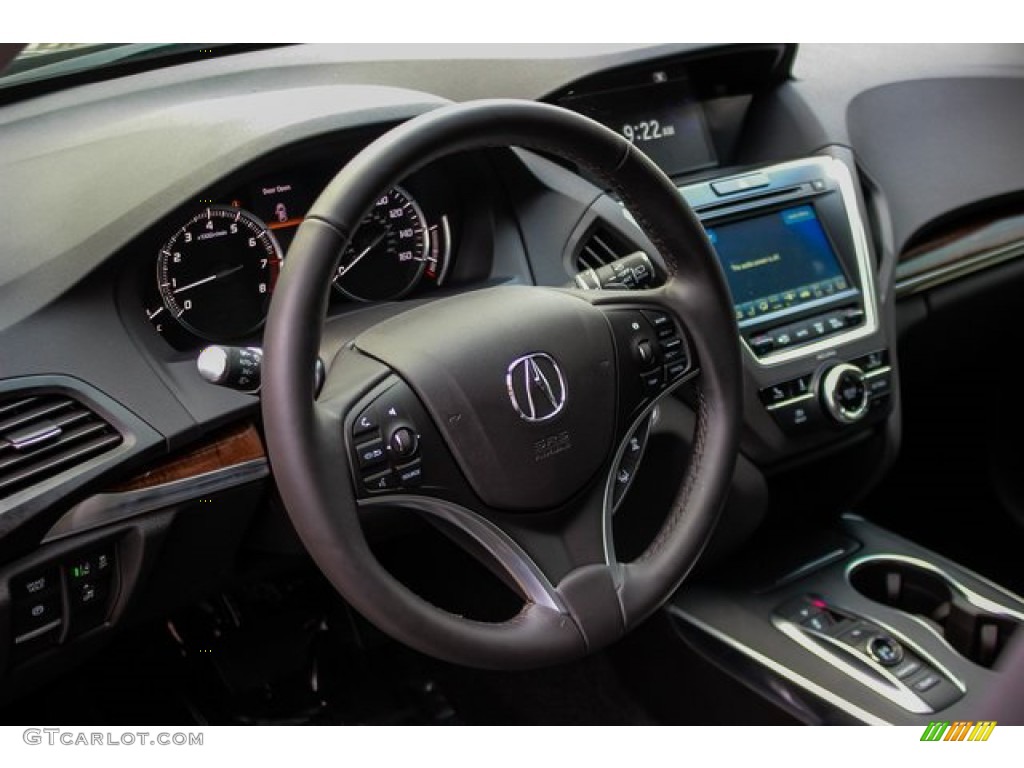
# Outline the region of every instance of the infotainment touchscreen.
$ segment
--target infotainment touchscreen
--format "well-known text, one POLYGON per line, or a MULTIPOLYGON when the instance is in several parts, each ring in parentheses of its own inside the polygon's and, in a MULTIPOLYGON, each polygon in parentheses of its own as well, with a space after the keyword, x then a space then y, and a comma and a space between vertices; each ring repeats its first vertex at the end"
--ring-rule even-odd
POLYGON ((824 302, 852 292, 852 288, 813 206, 807 204, 707 228, 708 236, 717 253, 732 293, 737 319, 741 325, 747 325, 767 315, 816 302, 824 302))

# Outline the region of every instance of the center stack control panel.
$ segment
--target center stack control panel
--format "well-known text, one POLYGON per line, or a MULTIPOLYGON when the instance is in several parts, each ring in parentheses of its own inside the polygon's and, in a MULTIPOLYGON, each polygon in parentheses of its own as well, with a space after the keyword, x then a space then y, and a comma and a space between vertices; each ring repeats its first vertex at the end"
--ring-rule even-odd
POLYGON ((875 281, 875 266, 869 247, 854 181, 848 165, 836 158, 822 155, 690 185, 679 190, 701 221, 716 252, 731 293, 756 405, 786 438, 823 439, 886 419, 892 409, 895 370, 892 353, 881 319, 875 281))

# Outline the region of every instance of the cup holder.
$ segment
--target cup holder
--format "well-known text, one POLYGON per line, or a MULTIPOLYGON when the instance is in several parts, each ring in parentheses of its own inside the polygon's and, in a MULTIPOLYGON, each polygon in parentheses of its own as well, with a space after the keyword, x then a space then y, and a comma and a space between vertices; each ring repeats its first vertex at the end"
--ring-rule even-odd
POLYGON ((854 589, 871 600, 920 617, 940 633, 953 648, 970 661, 985 667, 992 667, 1019 623, 1016 619, 980 608, 966 598, 966 590, 944 575, 915 564, 892 559, 874 559, 857 565, 849 572, 849 580, 854 589))

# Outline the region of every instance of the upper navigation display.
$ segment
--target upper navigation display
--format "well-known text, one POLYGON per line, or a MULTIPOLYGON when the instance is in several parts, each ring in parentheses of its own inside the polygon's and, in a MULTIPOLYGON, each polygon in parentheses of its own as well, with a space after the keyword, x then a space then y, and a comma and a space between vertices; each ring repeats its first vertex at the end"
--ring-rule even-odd
POLYGON ((708 236, 717 253, 732 294, 737 320, 741 325, 779 311, 825 299, 833 299, 852 292, 851 286, 823 227, 812 205, 802 205, 747 219, 707 228, 708 236))
POLYGON ((694 99, 686 79, 677 79, 646 85, 629 87, 562 99, 561 105, 598 121, 622 135, 645 153, 668 175, 677 175, 716 165, 717 159, 709 136, 702 105, 694 99))

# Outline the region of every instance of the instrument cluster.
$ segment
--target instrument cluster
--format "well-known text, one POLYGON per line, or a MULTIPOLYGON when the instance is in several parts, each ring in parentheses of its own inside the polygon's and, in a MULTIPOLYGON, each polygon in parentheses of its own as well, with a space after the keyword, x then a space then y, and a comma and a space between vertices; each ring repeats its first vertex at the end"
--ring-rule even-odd
MULTIPOLYGON (((325 163, 303 163, 262 175, 228 190, 226 194, 202 198, 158 230, 152 266, 144 280, 145 311, 150 323, 174 348, 187 349, 209 342, 227 342, 250 339, 259 334, 265 320, 274 289, 294 236, 314 201, 337 169, 325 170, 325 163)), ((382 302, 398 300, 442 287, 448 278, 452 261, 453 231, 459 218, 457 200, 445 175, 424 171, 381 194, 339 257, 332 281, 332 303, 382 302)))

